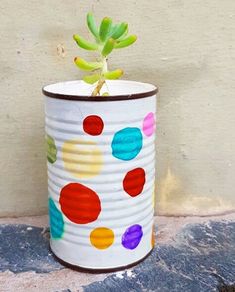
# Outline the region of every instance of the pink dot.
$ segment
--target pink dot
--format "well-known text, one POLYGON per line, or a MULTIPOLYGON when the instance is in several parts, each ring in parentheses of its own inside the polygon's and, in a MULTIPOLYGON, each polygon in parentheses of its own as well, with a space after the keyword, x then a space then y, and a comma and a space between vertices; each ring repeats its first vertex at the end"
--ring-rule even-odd
POLYGON ((149 137, 150 136, 154 133, 155 129, 155 121, 154 114, 151 112, 147 114, 144 119, 143 124, 143 131, 145 135, 149 137))

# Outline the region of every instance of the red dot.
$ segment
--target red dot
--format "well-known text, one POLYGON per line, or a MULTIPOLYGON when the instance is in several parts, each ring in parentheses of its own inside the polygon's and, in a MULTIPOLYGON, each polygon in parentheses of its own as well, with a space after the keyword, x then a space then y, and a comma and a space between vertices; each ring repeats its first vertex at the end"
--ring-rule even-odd
POLYGON ((61 206, 61 209, 64 215, 71 221, 78 224, 84 224, 89 223, 95 221, 98 217, 101 211, 101 205, 100 200, 98 196, 94 191, 83 185, 78 183, 71 183, 62 188, 60 193, 60 197, 59 202, 61 206))
POLYGON ((137 168, 130 171, 126 174, 124 179, 123 182, 123 187, 126 192, 131 196, 134 197, 138 195, 142 192, 145 182, 145 172, 143 168, 137 168))
POLYGON ((101 134, 103 130, 104 126, 103 120, 98 116, 94 115, 89 115, 91 116, 87 116, 83 121, 83 128, 85 132, 91 135, 96 136, 101 134))

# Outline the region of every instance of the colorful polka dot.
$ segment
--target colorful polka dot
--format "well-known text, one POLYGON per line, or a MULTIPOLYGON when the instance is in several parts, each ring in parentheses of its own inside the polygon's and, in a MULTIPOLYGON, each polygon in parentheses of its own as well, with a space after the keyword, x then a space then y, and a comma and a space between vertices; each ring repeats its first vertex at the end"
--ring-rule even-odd
POLYGON ((121 160, 126 160, 124 161, 130 160, 134 158, 138 155, 142 148, 142 140, 143 140, 141 132, 138 128, 133 128, 129 127, 121 130, 115 133, 112 143, 111 148, 112 146, 112 155, 117 158, 121 160))
POLYGON ((96 176, 101 172, 103 165, 103 157, 102 153, 100 149, 95 142, 82 140, 76 139, 78 140, 69 140, 64 143, 62 147, 62 158, 64 163, 64 167, 69 173, 75 177, 80 178, 90 178, 96 176))
POLYGON ((135 224, 126 229, 126 230, 122 237, 122 244, 126 249, 130 249, 132 250, 136 248, 139 244, 143 235, 142 227, 140 225, 136 224, 135 224))
POLYGON ((62 237, 64 230, 64 222, 62 214, 58 209, 55 204, 53 200, 50 197, 49 199, 49 209, 50 227, 50 232, 53 239, 59 239, 62 237))
POLYGON ((48 135, 46 136, 47 148, 47 158, 48 162, 53 163, 57 160, 57 150, 54 139, 50 136, 48 135))
POLYGON ((90 235, 90 241, 92 245, 98 249, 106 249, 112 245, 114 241, 114 234, 112 230, 108 228, 104 227, 100 227, 93 230, 90 235))
POLYGON ((61 206, 61 209, 64 215, 71 221, 78 224, 86 224, 95 221, 98 217, 101 211, 101 205, 99 197, 94 191, 87 187, 79 183, 71 183, 62 188, 60 193, 60 197, 59 202, 61 206))
POLYGON ((83 128, 86 133, 93 136, 96 136, 101 134, 103 130, 104 126, 103 120, 98 116, 96 115, 89 115, 91 116, 87 116, 83 121, 83 128))
POLYGON ((149 137, 150 136, 154 133, 155 129, 155 120, 154 115, 151 111, 150 113, 148 113, 144 119, 143 124, 143 131, 145 135, 149 137))
POLYGON ((123 188, 127 194, 128 193, 130 196, 134 197, 139 195, 142 191, 144 187, 145 181, 145 172, 143 168, 135 168, 127 173, 123 181, 123 188))

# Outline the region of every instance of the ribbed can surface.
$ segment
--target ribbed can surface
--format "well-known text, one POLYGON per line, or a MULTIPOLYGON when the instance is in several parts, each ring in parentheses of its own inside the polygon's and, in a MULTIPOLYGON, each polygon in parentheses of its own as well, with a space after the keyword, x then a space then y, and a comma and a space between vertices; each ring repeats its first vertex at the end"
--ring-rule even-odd
POLYGON ((47 97, 45 98, 46 110, 46 129, 48 173, 49 207, 52 252, 67 263, 85 268, 96 269, 108 269, 129 265, 145 257, 153 247, 152 233, 153 229, 154 198, 155 158, 155 127, 156 95, 138 99, 99 102, 65 100, 47 97))

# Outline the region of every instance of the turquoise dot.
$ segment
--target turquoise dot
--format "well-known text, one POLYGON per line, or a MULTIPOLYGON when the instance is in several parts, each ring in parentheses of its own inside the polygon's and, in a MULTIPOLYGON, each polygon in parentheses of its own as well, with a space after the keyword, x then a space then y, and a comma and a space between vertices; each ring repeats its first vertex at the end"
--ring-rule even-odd
POLYGON ((58 209, 55 204, 53 200, 50 197, 49 200, 49 209, 50 225, 50 229, 51 235, 53 239, 58 239, 62 237, 64 230, 64 222, 62 214, 58 209))
POLYGON ((139 153, 142 148, 142 139, 143 141, 142 135, 140 129, 132 127, 127 127, 115 133, 112 143, 111 148, 112 146, 112 155, 117 158, 123 160, 130 160, 136 157, 139 153))

